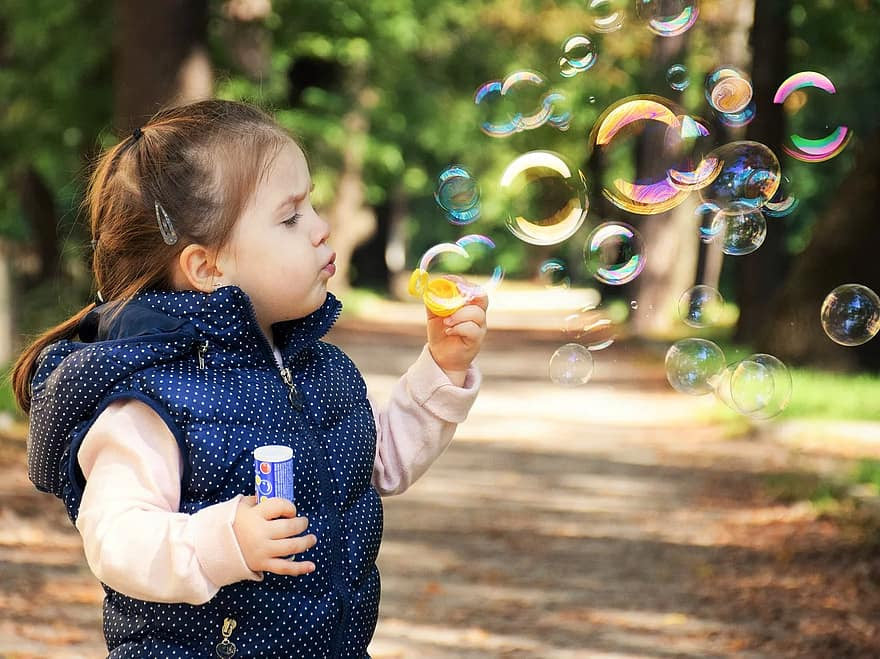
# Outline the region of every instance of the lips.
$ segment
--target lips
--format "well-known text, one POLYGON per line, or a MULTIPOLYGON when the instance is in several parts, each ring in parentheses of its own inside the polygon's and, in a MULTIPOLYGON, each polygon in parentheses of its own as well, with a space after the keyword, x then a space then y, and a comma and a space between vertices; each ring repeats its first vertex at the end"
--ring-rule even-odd
POLYGON ((336 257, 335 251, 330 257, 328 261, 322 269, 322 271, 329 273, 330 277, 334 275, 336 271, 335 261, 336 257))

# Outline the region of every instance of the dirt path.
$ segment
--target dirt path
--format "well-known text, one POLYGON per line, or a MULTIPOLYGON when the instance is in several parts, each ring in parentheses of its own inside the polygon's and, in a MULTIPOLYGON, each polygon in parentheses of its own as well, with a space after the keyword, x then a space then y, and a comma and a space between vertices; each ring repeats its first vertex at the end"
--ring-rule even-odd
MULTIPOLYGON (((451 448, 407 494, 386 500, 386 531, 380 555, 383 589, 380 623, 371 649, 374 657, 880 657, 880 553, 866 541, 862 527, 817 515, 808 504, 774 502, 763 487, 765 474, 836 468, 837 460, 797 452, 778 441, 724 438, 722 431, 695 420, 714 401, 675 395, 665 384, 657 361, 628 346, 599 352, 594 380, 582 389, 559 389, 548 382, 544 372, 555 343, 529 333, 497 332, 480 358, 486 379, 479 399, 451 448)), ((101 592, 84 563, 78 537, 57 502, 35 492, 25 478, 23 441, 11 431, 0 443, 0 657, 101 656, 100 621, 101 592)), ((385 328, 348 322, 333 334, 364 371, 373 395, 381 399, 420 349, 419 331, 397 326, 390 340, 385 328)))

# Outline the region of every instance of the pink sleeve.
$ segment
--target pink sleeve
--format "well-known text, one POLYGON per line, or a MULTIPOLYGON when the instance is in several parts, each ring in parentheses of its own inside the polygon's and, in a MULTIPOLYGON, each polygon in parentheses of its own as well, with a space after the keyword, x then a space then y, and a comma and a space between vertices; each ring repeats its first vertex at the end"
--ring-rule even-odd
POLYGON ((86 482, 76 525, 83 538, 85 554, 92 572, 104 583, 128 596, 149 601, 200 604, 209 601, 222 586, 245 579, 260 580, 263 575, 251 571, 246 565, 232 527, 240 497, 207 507, 193 514, 179 513, 181 455, 175 437, 159 415, 144 403, 136 400, 112 402, 98 417, 87 433, 77 456, 86 482))
POLYGON ((440 456, 450 443, 458 423, 464 421, 476 397, 481 381, 480 372, 472 365, 469 369, 462 387, 455 386, 433 359, 426 345, 418 359, 394 386, 390 402, 384 411, 379 411, 371 399, 377 428, 377 445, 372 478, 373 484, 381 495, 400 494, 425 473, 430 465, 440 456))

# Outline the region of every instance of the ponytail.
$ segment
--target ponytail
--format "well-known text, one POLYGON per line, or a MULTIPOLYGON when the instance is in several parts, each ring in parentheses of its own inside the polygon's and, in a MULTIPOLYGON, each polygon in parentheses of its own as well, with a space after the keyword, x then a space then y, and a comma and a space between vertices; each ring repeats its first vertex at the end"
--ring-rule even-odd
POLYGON ((94 308, 95 304, 90 304, 72 317, 57 326, 46 331, 35 339, 21 354, 14 365, 12 375, 12 382, 15 399, 18 405, 25 414, 29 413, 31 405, 31 381, 35 373, 37 360, 44 348, 58 341, 73 337, 81 320, 94 308))

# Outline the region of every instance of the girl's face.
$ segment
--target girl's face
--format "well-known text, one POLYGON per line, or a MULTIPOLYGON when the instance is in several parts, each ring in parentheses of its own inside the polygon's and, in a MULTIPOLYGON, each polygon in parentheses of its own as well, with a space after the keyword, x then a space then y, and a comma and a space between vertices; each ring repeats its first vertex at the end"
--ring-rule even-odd
POLYGON ((280 151, 259 183, 249 204, 235 225, 229 242, 218 256, 217 264, 222 273, 222 281, 240 287, 251 298, 260 327, 271 340, 271 324, 303 317, 319 308, 326 298, 328 280, 335 272, 335 253, 326 242, 329 235, 329 225, 315 212, 310 200, 311 180, 305 158, 299 147, 291 141, 280 151))

